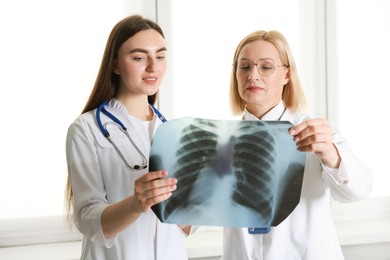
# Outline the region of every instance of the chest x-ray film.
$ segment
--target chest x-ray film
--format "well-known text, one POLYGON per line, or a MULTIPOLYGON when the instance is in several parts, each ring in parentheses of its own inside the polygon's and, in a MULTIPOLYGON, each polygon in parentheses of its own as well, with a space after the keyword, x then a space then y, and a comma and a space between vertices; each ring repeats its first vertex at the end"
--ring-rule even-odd
POLYGON ((298 152, 292 136, 288 135, 288 129, 293 126, 287 121, 268 121, 213 120, 194 118, 183 118, 170 121, 161 125, 154 136, 150 153, 150 171, 163 169, 168 171, 168 177, 174 177, 178 179, 177 188, 169 199, 152 207, 158 218, 165 223, 235 227, 264 227, 275 226, 282 222, 293 210, 299 202, 306 157, 305 153, 298 152))

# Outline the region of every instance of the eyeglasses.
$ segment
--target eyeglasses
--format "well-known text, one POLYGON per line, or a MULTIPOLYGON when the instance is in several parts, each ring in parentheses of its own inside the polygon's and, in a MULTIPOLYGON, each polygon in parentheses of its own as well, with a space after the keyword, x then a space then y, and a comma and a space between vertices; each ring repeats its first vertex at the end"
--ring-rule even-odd
POLYGON ((280 67, 289 67, 286 65, 274 65, 274 61, 271 59, 260 59, 256 61, 256 63, 251 62, 248 60, 244 59, 239 61, 236 63, 236 70, 238 67, 238 72, 243 73, 247 73, 251 71, 255 65, 258 72, 261 76, 268 76, 272 74, 275 70, 275 68, 280 67))

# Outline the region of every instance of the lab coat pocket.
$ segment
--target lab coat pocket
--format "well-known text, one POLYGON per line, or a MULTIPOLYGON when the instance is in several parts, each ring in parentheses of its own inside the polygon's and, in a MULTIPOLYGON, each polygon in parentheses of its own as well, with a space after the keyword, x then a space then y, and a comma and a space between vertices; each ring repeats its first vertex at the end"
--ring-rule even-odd
MULTIPOLYGON (((107 125, 106 128, 109 134, 109 137, 114 144, 119 147, 120 146, 122 146, 131 145, 131 144, 126 135, 123 131, 119 126, 111 125, 107 125)), ((104 136, 100 130, 98 134, 97 132, 96 135, 97 143, 100 148, 104 148, 115 149, 113 144, 109 141, 109 139, 104 136)))

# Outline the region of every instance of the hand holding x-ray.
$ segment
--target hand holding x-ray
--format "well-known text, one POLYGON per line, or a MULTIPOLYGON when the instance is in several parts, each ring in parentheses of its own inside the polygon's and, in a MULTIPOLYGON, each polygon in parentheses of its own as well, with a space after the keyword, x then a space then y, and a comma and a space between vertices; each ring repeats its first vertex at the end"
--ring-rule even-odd
POLYGON ((135 210, 139 212, 145 212, 149 210, 152 206, 165 200, 169 198, 176 189, 178 187, 176 186, 177 180, 174 178, 164 178, 169 174, 165 171, 153 171, 148 173, 141 176, 135 180, 134 195, 132 202, 135 210))

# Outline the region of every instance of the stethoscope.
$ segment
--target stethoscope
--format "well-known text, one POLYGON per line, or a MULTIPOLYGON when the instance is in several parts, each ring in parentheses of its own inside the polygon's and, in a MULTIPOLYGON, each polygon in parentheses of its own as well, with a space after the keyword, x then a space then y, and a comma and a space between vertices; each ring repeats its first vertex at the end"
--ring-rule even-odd
MULTIPOLYGON (((109 101, 105 101, 97 108, 96 115, 97 122, 100 129, 102 133, 106 138, 113 146, 127 166, 132 169, 139 170, 145 169, 147 166, 147 159, 146 157, 139 148, 134 142, 130 136, 125 125, 116 117, 112 113, 108 112, 105 108, 109 101), (114 124, 109 122, 103 125, 101 121, 101 112, 104 114, 118 125, 120 126, 120 130, 125 134, 132 145, 138 153, 142 159, 142 163, 134 165, 133 166, 129 164, 113 140, 110 136, 110 134, 107 129, 107 125, 114 124)), ((165 117, 152 105, 150 104, 151 107, 159 118, 163 123, 167 121, 165 117)))

